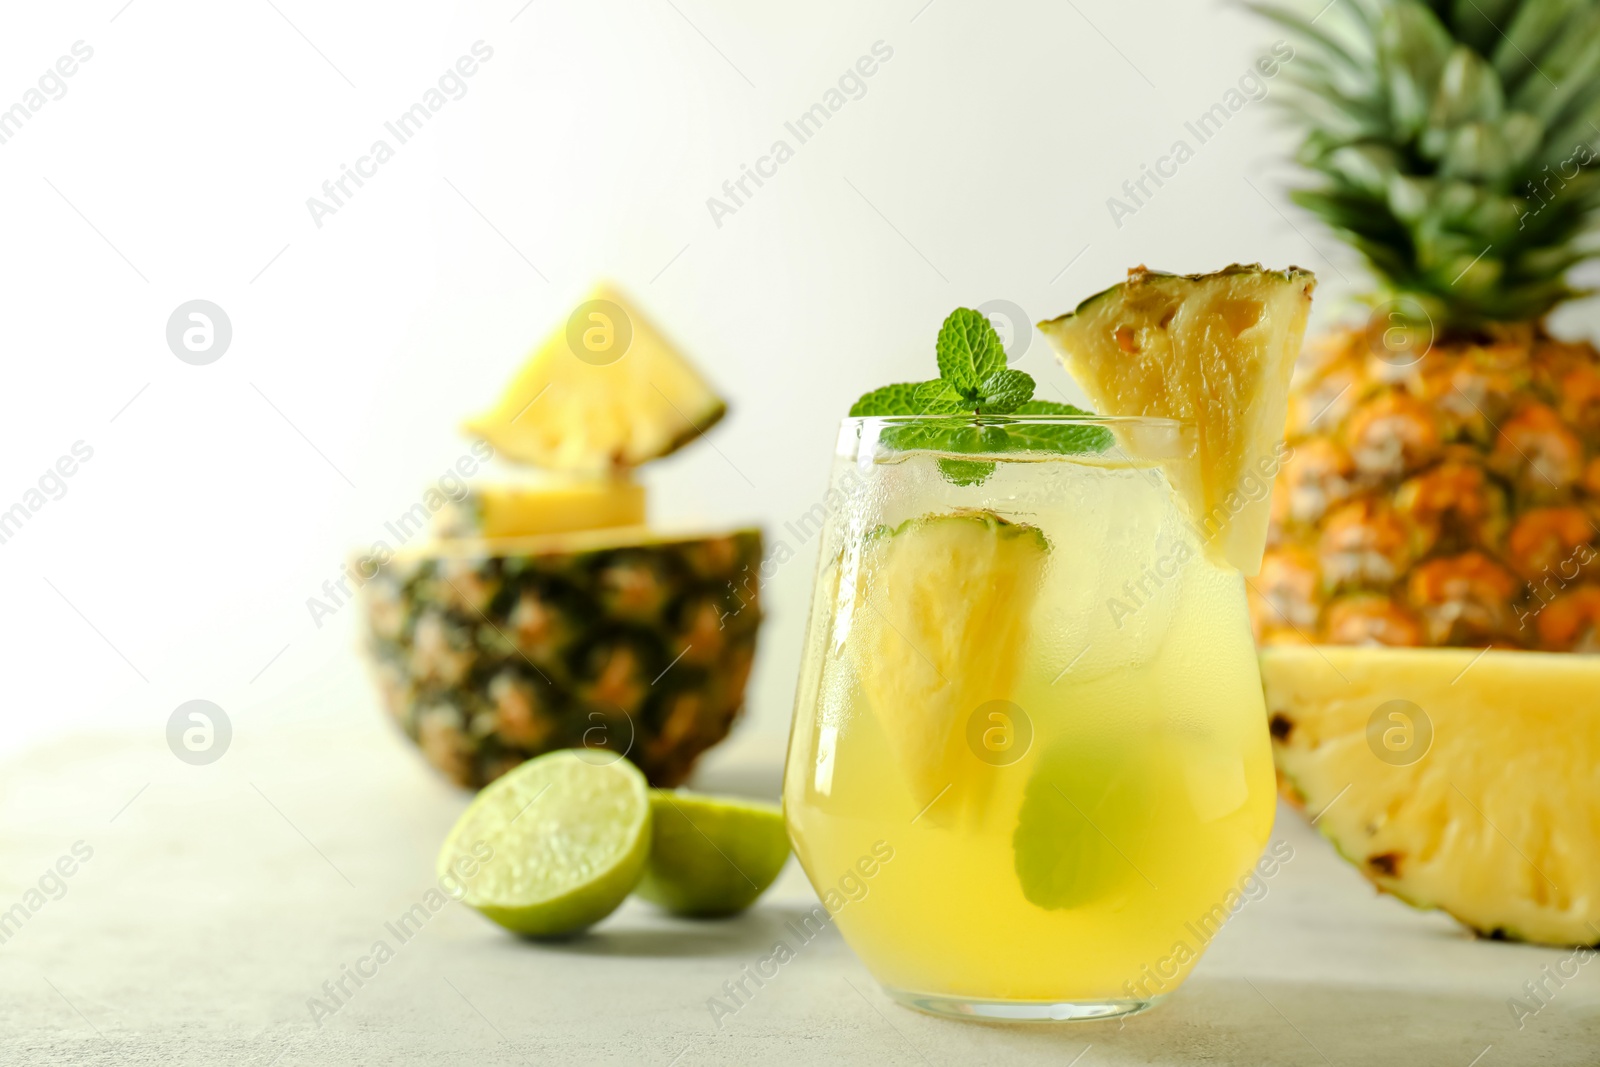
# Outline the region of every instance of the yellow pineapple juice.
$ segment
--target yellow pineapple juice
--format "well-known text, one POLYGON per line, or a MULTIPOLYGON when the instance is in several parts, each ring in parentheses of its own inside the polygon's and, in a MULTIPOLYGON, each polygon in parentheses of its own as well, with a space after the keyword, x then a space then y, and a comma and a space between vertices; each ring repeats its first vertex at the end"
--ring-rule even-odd
POLYGON ((1212 561, 1176 503, 1160 467, 1115 449, 1097 455, 1001 460, 981 484, 956 486, 927 452, 837 461, 833 485, 846 487, 825 534, 785 773, 784 806, 796 852, 819 893, 855 870, 867 892, 835 914, 842 935, 891 994, 917 1007, 1003 1017, 1092 1017, 1137 1010, 1182 981, 1221 923, 1271 832, 1275 787, 1263 701, 1240 574, 1212 561), (1001 1001, 1056 1005, 1009 1015, 1001 1001))

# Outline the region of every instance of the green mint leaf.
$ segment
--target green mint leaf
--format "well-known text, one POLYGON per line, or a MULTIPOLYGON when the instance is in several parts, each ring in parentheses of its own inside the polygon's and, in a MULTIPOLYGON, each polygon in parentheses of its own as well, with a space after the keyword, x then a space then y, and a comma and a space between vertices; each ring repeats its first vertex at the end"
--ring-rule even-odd
MULTIPOLYGON (((1040 451, 1061 454, 1103 452, 1114 443, 1113 435, 1105 426, 1065 424, 1009 425, 1007 432, 1012 450, 1040 451)), ((1013 414, 1018 416, 1037 415, 1055 415, 1081 417, 1093 417, 1091 413, 1072 405, 1040 400, 1031 400, 1017 407, 1013 414)))
POLYGON ((1005 414, 1014 412, 1032 397, 1035 386, 1034 378, 1024 372, 1011 369, 1002 369, 992 374, 984 380, 980 388, 979 412, 987 414, 1005 414))
POLYGON ((941 474, 950 482, 958 486, 968 486, 981 484, 995 471, 996 463, 986 461, 977 461, 941 459, 937 463, 941 474))
POLYGON ((1065 424, 1055 425, 1032 424, 1008 427, 1009 451, 1035 451, 1059 454, 1096 453, 1106 451, 1115 442, 1112 433, 1103 426, 1065 424))
POLYGON ((968 399, 950 382, 942 378, 923 383, 916 390, 915 399, 919 414, 939 415, 973 411, 975 404, 968 399))
POLYGON ((1013 413, 1017 415, 1056 415, 1087 418, 1094 418, 1094 413, 1069 404, 1036 399, 1031 399, 1020 405, 1013 413))
POLYGON ((882 387, 865 394, 856 401, 849 411, 850 417, 864 417, 898 415, 916 415, 922 413, 915 400, 915 394, 921 383, 901 383, 882 387))
MULTIPOLYGON (((943 425, 935 427, 930 435, 936 441, 928 446, 944 452, 967 453, 993 453, 1007 451, 1007 437, 1005 429, 995 426, 973 425, 968 418, 943 420, 943 425)), ((994 473, 997 464, 992 461, 939 459, 938 468, 945 479, 958 486, 972 486, 980 484, 994 473)))
POLYGON ((966 395, 976 391, 983 381, 1006 366, 1005 352, 999 337, 993 326, 983 314, 973 309, 957 308, 945 320, 938 335, 936 350, 940 376, 966 395))
POLYGON ((970 415, 964 413, 954 417, 931 417, 904 424, 888 427, 878 440, 886 447, 904 451, 932 451, 954 453, 1002 452, 1007 450, 1006 430, 996 426, 974 425, 970 415))
POLYGON ((927 420, 912 423, 893 425, 884 428, 878 438, 880 446, 897 451, 918 451, 939 449, 946 433, 927 420))

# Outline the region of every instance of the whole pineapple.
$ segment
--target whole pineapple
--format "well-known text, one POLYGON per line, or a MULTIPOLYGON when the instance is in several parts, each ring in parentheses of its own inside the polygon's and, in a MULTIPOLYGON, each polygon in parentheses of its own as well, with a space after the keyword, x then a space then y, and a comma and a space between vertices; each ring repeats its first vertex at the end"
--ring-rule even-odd
POLYGON ((1306 132, 1298 158, 1317 178, 1295 197, 1363 255, 1380 285, 1371 319, 1309 343, 1290 400, 1287 457, 1275 487, 1269 552, 1250 590, 1274 754, 1285 791, 1329 841, 1378 888, 1420 908, 1441 908, 1483 936, 1569 945, 1600 939, 1600 795, 1600 655, 1600 575, 1600 351, 1550 336, 1544 316, 1575 293, 1565 275, 1592 252, 1585 242, 1600 202, 1594 143, 1600 140, 1600 0, 1306 0, 1302 15, 1259 8, 1294 33, 1295 111, 1306 132))
POLYGON ((1490 647, 1564 651, 1600 649, 1600 569, 1595 544, 1600 516, 1600 354, 1590 343, 1558 341, 1545 330, 1545 314, 1576 294, 1565 274, 1591 252, 1584 242, 1600 206, 1600 0, 1347 0, 1324 7, 1320 0, 1303 13, 1257 8, 1295 33, 1293 112, 1306 130, 1299 157, 1317 181, 1292 195, 1362 253, 1380 285, 1372 319, 1312 341, 1297 374, 1286 436, 1292 449, 1276 484, 1270 549, 1252 589, 1252 616, 1263 643, 1490 647))

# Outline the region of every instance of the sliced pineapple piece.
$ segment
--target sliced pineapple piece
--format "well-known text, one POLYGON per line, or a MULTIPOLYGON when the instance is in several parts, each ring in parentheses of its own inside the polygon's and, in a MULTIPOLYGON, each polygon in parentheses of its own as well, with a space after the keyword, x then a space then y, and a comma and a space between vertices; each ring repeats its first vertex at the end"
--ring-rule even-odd
POLYGON ((532 354, 492 410, 466 423, 465 430, 488 441, 506 459, 557 471, 590 472, 630 468, 671 453, 721 420, 727 407, 695 369, 615 288, 602 283, 532 354))
POLYGON ((435 534, 440 537, 456 538, 463 537, 499 538, 546 535, 645 524, 645 487, 624 478, 603 478, 590 481, 555 482, 536 485, 482 485, 469 487, 460 499, 451 501, 435 515, 435 534))
POLYGON ((1379 888, 1418 908, 1440 908, 1483 935, 1559 945, 1600 943, 1600 707, 1600 656, 1511 651, 1274 646, 1261 651, 1262 672, 1277 761, 1288 786, 1339 851, 1379 888))
POLYGON ((968 717, 989 701, 1013 699, 1032 607, 1039 590, 1050 545, 1041 530, 981 509, 917 517, 873 535, 863 551, 852 614, 851 652, 857 676, 918 803, 929 802, 950 785, 972 779, 964 768, 975 760, 965 749, 968 717))
POLYGON ((1269 517, 1270 486, 1279 465, 1290 375, 1304 334, 1315 278, 1299 267, 1281 271, 1236 265, 1212 274, 1179 276, 1134 268, 1127 281, 1087 299, 1072 313, 1038 324, 1099 413, 1111 416, 1156 416, 1193 422, 1198 429, 1197 454, 1189 461, 1167 461, 1168 474, 1214 557, 1251 576, 1260 568, 1269 517))

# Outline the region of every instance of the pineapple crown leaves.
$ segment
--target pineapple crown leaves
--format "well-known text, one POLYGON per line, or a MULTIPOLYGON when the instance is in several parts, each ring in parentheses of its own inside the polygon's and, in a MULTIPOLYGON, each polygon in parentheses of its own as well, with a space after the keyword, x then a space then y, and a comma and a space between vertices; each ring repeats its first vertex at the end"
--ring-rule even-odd
MULTIPOLYGON (((983 416, 1053 416, 1090 417, 1090 413, 1069 404, 1032 399, 1036 383, 1028 373, 1006 367, 1005 347, 989 319, 977 310, 957 307, 944 321, 937 339, 936 354, 940 377, 925 382, 891 384, 864 394, 850 407, 850 417, 899 416, 929 416, 886 428, 878 438, 886 447, 961 453, 1000 453, 1018 451, 1073 453, 1104 451, 1113 441, 1105 427, 1072 423, 1009 425, 984 421, 983 416)), ((938 465, 946 478, 958 485, 981 484, 995 468, 993 462, 941 459, 938 465)))
POLYGON ((1252 9, 1290 31, 1298 52, 1283 74, 1292 86, 1287 105, 1305 133, 1296 159, 1318 176, 1318 182, 1291 194, 1360 252, 1393 295, 1411 296, 1449 327, 1474 328, 1493 322, 1538 319, 1558 303, 1582 294, 1564 280, 1569 268, 1600 252, 1592 242, 1600 194, 1600 0, 1349 0, 1324 8, 1324 0, 1308 0, 1305 13, 1276 3, 1250 3, 1252 9))

